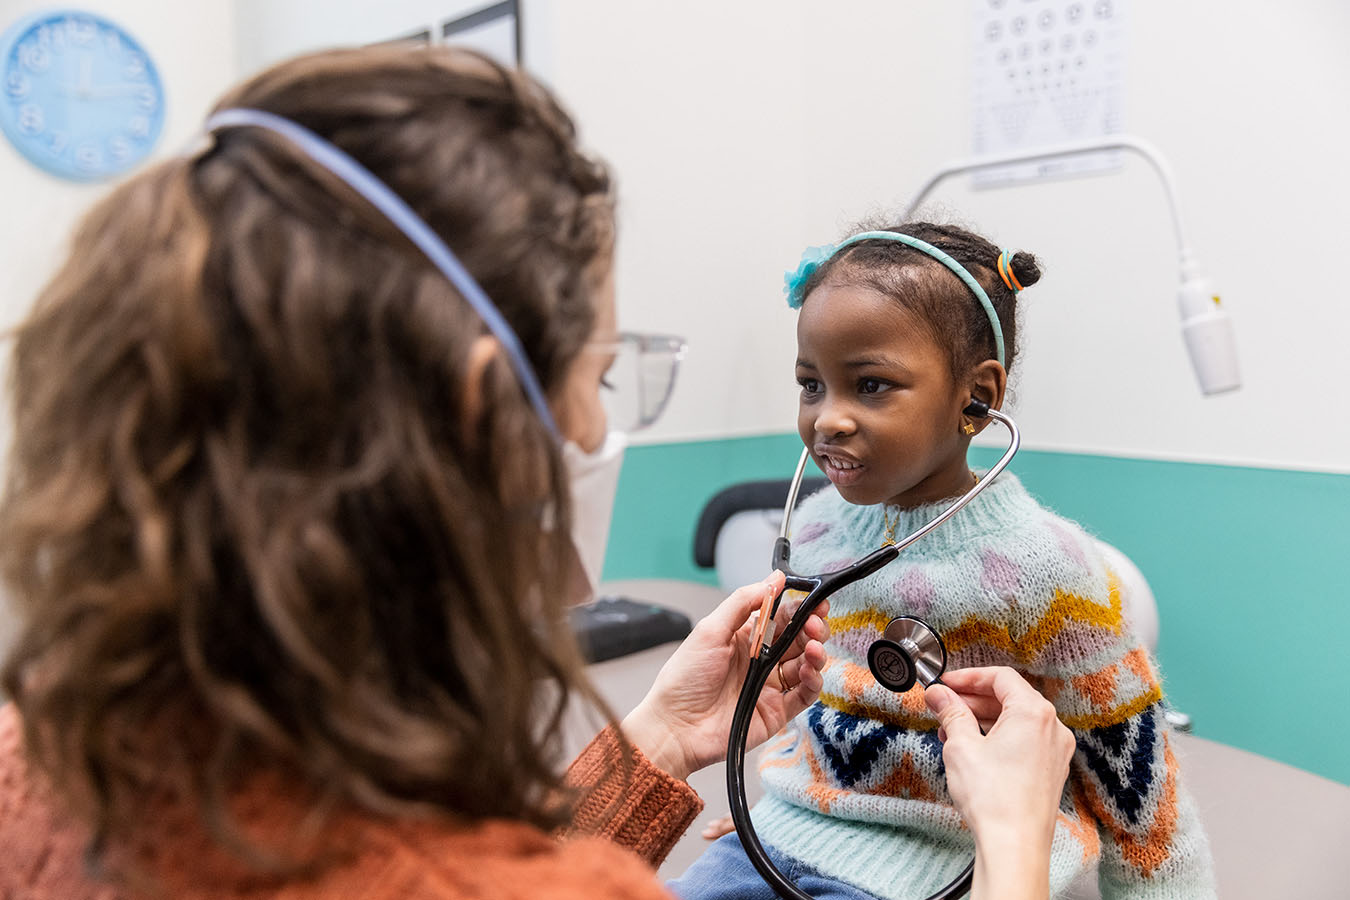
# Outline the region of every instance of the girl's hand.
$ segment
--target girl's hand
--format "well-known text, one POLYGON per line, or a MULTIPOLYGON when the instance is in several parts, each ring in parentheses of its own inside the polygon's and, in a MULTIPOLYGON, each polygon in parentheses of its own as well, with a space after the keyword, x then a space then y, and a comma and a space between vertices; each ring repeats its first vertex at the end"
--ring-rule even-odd
MULTIPOLYGON (((625 734, 652 762, 671 775, 682 779, 707 765, 724 760, 733 712, 751 659, 751 614, 760 608, 766 595, 777 596, 784 588, 784 576, 777 571, 763 582, 738 589, 698 624, 662 668, 646 698, 621 723, 625 734)), ((829 636, 825 620, 829 604, 821 603, 761 691, 746 747, 756 747, 817 699, 822 683, 821 671, 826 659, 822 642, 829 636)), ((794 611, 781 602, 775 623, 780 631, 794 611)))
POLYGON ((1075 746, 1073 734, 1058 720, 1055 708, 1014 670, 1002 667, 964 669, 945 672, 941 683, 925 690, 925 701, 938 716, 948 788, 954 802, 973 831, 976 841, 976 868, 972 899, 995 896, 992 885, 998 885, 998 898, 1042 898, 1047 895, 1050 850, 1059 804, 1075 746))
POLYGON ((701 836, 706 840, 713 841, 735 830, 734 822, 731 815, 726 815, 710 821, 702 829, 701 836))

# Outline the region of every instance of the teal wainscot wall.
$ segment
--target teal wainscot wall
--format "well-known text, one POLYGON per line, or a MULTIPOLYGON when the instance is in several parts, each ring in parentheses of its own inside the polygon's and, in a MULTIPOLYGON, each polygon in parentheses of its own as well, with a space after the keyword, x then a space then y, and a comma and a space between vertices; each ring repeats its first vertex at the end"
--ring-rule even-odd
MULTIPOLYGON (((1043 504, 1076 521, 1132 558, 1148 579, 1158 601, 1161 626, 1158 655, 1171 704, 1194 717, 1196 734, 1264 755, 1350 785, 1350 544, 1350 475, 1118 458, 1107 456, 1023 450, 1010 468, 1043 504)), ((742 480, 790 477, 801 446, 794 434, 631 447, 626 456, 604 572, 607 579, 672 578, 715 584, 714 572, 694 566, 691 540, 701 507, 717 490, 742 480)), ((996 451, 976 450, 973 463, 987 465, 996 458, 996 451)))

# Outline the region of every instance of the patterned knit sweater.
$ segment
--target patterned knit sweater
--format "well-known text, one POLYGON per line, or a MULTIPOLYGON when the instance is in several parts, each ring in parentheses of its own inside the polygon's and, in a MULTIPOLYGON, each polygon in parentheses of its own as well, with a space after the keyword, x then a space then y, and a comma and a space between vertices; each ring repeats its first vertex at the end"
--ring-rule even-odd
MULTIPOLYGON (((760 767, 766 795, 752 815, 764 841, 824 873, 882 898, 922 898, 954 877, 969 860, 974 844, 946 789, 936 718, 925 707, 921 686, 901 695, 880 687, 867 668, 866 651, 893 616, 918 615, 943 635, 951 668, 1008 664, 1023 674, 1051 700, 1078 743, 1056 825, 1051 864, 1051 895, 1061 895, 1093 866, 1104 898, 1202 898, 1216 895, 1209 848, 1193 803, 1184 790, 1161 708, 1162 693, 1155 665, 1123 619, 1119 585, 1082 529, 1037 505, 1013 475, 1005 474, 947 523, 912 546, 886 568, 836 594, 831 601, 829 656, 821 698, 767 747, 760 767)), ((792 564, 798 572, 835 571, 880 546, 884 530, 882 506, 852 506, 828 488, 804 501, 796 516, 792 564)), ((941 504, 905 511, 896 535, 907 534, 946 506, 941 504)))

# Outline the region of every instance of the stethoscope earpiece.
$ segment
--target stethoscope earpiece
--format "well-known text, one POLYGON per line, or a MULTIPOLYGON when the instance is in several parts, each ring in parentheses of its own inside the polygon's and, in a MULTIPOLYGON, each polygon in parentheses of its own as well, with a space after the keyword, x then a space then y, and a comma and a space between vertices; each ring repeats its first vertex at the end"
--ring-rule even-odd
POLYGON ((963 414, 978 418, 984 418, 989 417, 990 405, 976 398, 972 398, 969 404, 962 410, 963 414))

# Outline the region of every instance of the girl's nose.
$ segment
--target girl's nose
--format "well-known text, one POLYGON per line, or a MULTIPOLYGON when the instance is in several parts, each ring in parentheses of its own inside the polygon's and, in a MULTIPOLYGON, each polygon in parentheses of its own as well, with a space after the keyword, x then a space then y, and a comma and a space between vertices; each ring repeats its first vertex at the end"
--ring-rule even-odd
POLYGON ((856 428, 856 423, 847 404, 828 399, 823 400, 816 417, 815 424, 815 429, 817 433, 826 438, 853 433, 856 428))

